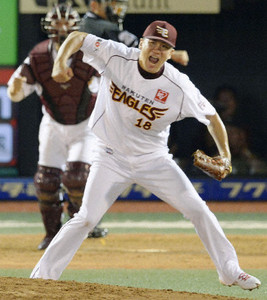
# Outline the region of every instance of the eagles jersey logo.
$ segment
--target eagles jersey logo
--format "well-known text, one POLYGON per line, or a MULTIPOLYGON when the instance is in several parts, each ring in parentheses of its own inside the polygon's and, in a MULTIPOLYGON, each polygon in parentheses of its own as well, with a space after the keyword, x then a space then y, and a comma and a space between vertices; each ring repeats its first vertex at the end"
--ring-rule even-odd
POLYGON ((166 102, 169 95, 169 93, 160 89, 159 88, 154 99, 156 101, 161 103, 165 103, 166 102))
MULTIPOLYGON (((124 92, 113 82, 111 82, 110 89, 111 96, 112 100, 117 101, 115 102, 120 102, 137 111, 148 119, 152 121, 153 121, 162 117, 169 108, 161 108, 150 106, 149 104, 143 103, 139 100, 136 99, 124 91, 124 92)), ((164 93, 166 93, 165 91, 160 90, 164 93)), ((169 94, 168 92, 166 98, 169 94)))

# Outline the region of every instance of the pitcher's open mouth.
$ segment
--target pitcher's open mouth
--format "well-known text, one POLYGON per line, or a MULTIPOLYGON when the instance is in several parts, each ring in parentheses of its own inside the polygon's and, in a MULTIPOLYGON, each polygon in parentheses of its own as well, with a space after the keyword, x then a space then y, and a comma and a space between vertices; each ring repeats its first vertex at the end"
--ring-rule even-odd
POLYGON ((150 55, 149 60, 151 63, 156 64, 159 60, 159 59, 152 56, 151 57, 150 55))

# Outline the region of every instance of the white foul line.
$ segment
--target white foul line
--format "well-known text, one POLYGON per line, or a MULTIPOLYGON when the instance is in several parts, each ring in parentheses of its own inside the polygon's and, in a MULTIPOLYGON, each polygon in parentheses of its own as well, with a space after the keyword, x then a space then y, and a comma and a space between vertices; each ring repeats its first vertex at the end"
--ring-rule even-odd
MULTIPOLYGON (((123 229, 124 228, 132 229, 137 228, 142 229, 189 229, 194 228, 191 222, 187 221, 177 221, 173 222, 161 221, 133 221, 127 220, 129 221, 115 222, 102 222, 101 225, 102 227, 123 229)), ((267 222, 263 221, 251 221, 245 220, 247 221, 220 221, 220 225, 225 229, 267 229, 267 222)), ((0 221, 0 228, 39 228, 44 226, 41 222, 31 222, 9 221, 0 221)))

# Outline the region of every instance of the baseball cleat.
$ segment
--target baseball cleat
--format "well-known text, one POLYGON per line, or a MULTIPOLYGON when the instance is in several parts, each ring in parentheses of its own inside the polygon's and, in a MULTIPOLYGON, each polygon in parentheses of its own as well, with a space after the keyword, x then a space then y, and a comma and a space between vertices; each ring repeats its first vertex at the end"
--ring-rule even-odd
POLYGON ((225 284, 221 281, 222 284, 230 287, 235 285, 240 287, 245 290, 250 290, 250 291, 256 288, 259 288, 261 284, 260 280, 255 277, 244 272, 241 272, 236 281, 232 284, 229 285, 225 284))
POLYGON ((48 236, 46 236, 41 242, 38 246, 38 250, 43 250, 47 248, 51 242, 53 238, 54 237, 48 236))
POLYGON ((88 235, 88 238, 98 238, 105 237, 108 233, 108 229, 106 228, 95 227, 88 235))

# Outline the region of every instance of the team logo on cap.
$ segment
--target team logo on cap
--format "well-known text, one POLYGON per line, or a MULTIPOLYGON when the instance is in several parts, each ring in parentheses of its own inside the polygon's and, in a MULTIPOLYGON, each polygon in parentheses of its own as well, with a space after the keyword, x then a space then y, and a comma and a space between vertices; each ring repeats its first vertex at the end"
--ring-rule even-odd
POLYGON ((159 102, 161 103, 165 103, 169 95, 169 93, 164 91, 160 89, 158 89, 158 90, 154 99, 154 100, 159 102))
POLYGON ((157 26, 156 31, 157 29, 157 33, 161 35, 162 37, 167 38, 168 38, 168 30, 159 26, 157 26))

